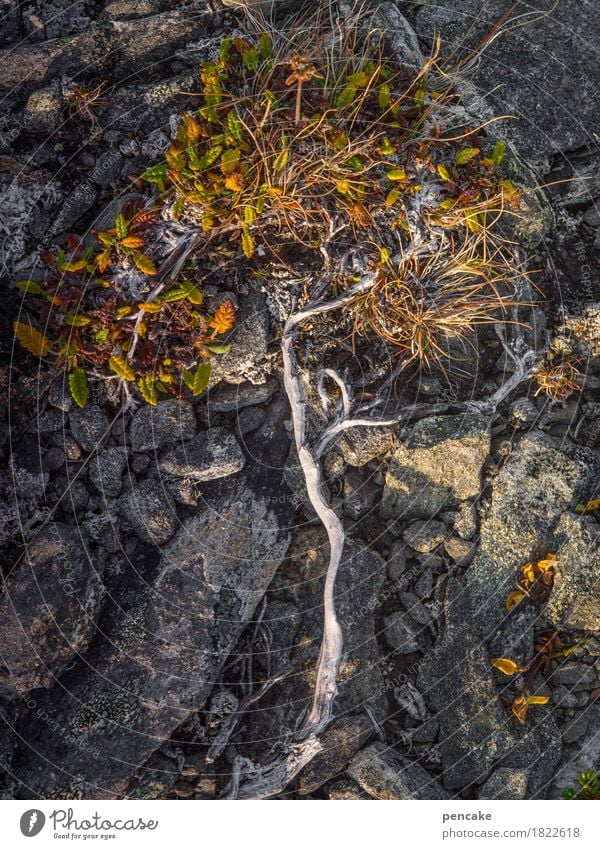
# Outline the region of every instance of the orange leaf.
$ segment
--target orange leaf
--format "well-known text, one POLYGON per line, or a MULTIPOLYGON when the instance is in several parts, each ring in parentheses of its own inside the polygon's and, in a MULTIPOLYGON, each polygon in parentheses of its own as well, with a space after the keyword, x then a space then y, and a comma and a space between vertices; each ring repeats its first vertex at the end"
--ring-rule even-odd
POLYGON ((526 596, 526 593, 520 590, 515 590, 509 594, 506 600, 506 609, 509 611, 513 610, 526 596))
POLYGON ((138 303, 138 309, 143 312, 148 313, 156 313, 160 312, 163 304, 159 301, 150 301, 138 303))
POLYGON ((546 558, 542 560, 537 561, 536 565, 538 570, 544 572, 550 569, 555 568, 558 561, 556 554, 548 554, 546 558))
POLYGON ((144 243, 143 238, 139 236, 128 236, 121 240, 121 244, 123 247, 137 249, 142 247, 144 243))
POLYGON ((535 579, 534 564, 528 561, 522 568, 522 575, 529 583, 533 583, 535 579))
POLYGON ((244 178, 240 171, 234 171, 226 177, 225 182, 225 187, 230 190, 235 191, 241 191, 244 187, 244 178))
POLYGON ((110 250, 105 250, 98 254, 96 258, 96 261, 99 272, 102 274, 106 271, 110 263, 110 250))
POLYGON ((211 322, 211 325, 220 335, 230 330, 234 323, 236 318, 236 311, 234 306, 231 301, 224 301, 217 310, 211 322))
POLYGON ((512 704, 512 712, 520 724, 524 725, 529 704, 528 703, 528 697, 524 695, 516 697, 512 704))

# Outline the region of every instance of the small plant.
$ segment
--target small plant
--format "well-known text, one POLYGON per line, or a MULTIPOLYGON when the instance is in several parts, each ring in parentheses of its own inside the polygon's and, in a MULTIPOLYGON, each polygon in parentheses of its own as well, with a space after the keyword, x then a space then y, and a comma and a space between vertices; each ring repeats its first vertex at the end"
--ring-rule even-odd
MULTIPOLYGON (((117 380, 129 402, 133 391, 153 405, 162 394, 202 393, 210 377, 210 357, 227 351, 226 335, 236 320, 235 300, 224 294, 207 305, 199 280, 212 272, 221 254, 245 261, 248 272, 267 280, 273 266, 288 266, 284 253, 289 244, 312 254, 314 283, 322 292, 347 293, 366 272, 372 275, 373 287, 345 300, 337 332, 351 332, 370 356, 387 358, 382 342, 392 346, 403 365, 444 368, 446 340, 472 333, 477 326, 500 321, 515 298, 517 280, 526 272, 513 246, 499 235, 497 223, 506 216, 519 216, 520 192, 500 173, 506 145, 501 141, 488 147, 475 129, 446 138, 436 116, 441 106, 450 106, 457 95, 436 59, 440 44, 417 74, 384 57, 381 42, 358 45, 362 11, 321 40, 314 37, 325 20, 322 9, 315 28, 297 31, 292 39, 273 30, 224 40, 215 58, 199 68, 198 108, 186 112, 162 162, 147 169, 137 181, 149 195, 147 202, 122 210, 111 228, 94 234, 97 244, 86 247, 73 235, 62 249, 42 254, 48 272, 44 282, 22 281, 18 284, 34 308, 15 325, 16 339, 33 354, 70 371, 68 382, 77 405, 84 406, 89 395, 88 378, 117 380)), ((76 88, 69 94, 71 111, 95 121, 95 108, 102 103, 103 86, 76 88)))
POLYGON ((533 378, 537 385, 536 396, 543 392, 554 401, 563 401, 573 392, 581 392, 581 374, 579 360, 571 356, 557 356, 549 352, 544 363, 534 372, 533 378))
POLYGON ((578 785, 577 789, 569 788, 564 791, 563 799, 568 800, 600 800, 600 774, 595 770, 581 772, 578 779, 578 785))
POLYGON ((557 569, 558 560, 556 554, 548 554, 544 559, 525 563, 520 570, 521 576, 516 585, 516 589, 509 594, 506 600, 506 607, 508 611, 512 610, 526 598, 539 605, 545 604, 552 589, 557 569))
POLYGON ((67 103, 67 113, 70 118, 86 118, 94 129, 99 128, 97 110, 108 103, 108 100, 103 96, 107 86, 103 81, 93 84, 89 88, 79 85, 75 85, 69 88, 65 95, 67 103))

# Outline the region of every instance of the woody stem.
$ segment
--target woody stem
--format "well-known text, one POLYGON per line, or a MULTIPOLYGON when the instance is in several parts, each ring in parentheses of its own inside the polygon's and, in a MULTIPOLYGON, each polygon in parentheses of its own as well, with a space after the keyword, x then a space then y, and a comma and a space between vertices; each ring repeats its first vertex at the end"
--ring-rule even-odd
POLYGON ((295 107, 295 123, 297 126, 300 122, 301 110, 301 104, 302 88, 303 82, 300 78, 297 82, 296 102, 295 107))

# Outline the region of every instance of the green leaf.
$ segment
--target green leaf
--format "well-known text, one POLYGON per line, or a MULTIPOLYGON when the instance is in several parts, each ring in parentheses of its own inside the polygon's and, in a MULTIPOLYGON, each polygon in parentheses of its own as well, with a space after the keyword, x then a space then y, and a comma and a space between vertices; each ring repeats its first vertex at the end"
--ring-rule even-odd
POLYGON ((232 38, 225 38, 221 43, 219 53, 219 58, 222 63, 228 58, 231 48, 232 44, 232 38))
POLYGON ((141 174, 141 179, 151 183, 160 183, 166 179, 167 173, 167 164, 161 164, 149 168, 141 174))
POLYGON ((42 294, 42 290, 40 286, 37 282, 30 280, 23 280, 16 283, 16 288, 23 292, 27 294, 42 294))
POLYGON ((183 373, 183 378, 186 385, 194 397, 199 396, 207 387, 210 377, 213 365, 209 362, 203 362, 198 365, 195 371, 187 371, 183 373))
POLYGON ((187 295, 187 290, 183 287, 180 286, 173 289, 166 293, 164 297, 164 301, 168 303, 174 302, 185 299, 187 295))
POLYGON ((227 127, 229 132, 237 142, 241 141, 243 134, 243 125, 234 110, 232 110, 228 113, 227 120, 227 127))
POLYGON ((120 212, 115 221, 115 228, 119 239, 124 239, 127 235, 128 229, 128 225, 126 220, 123 214, 120 212))
POLYGON ((379 107, 382 109, 386 109, 389 105, 391 101, 391 91, 390 87, 386 82, 379 87, 378 92, 378 97, 379 107))
POLYGON ((109 333, 109 329, 100 329, 95 333, 94 338, 95 342, 102 344, 108 341, 109 333))
POLYGON ((82 368, 78 368, 69 374, 68 379, 70 394, 77 405, 81 408, 85 407, 89 398, 89 387, 86 373, 82 368))
POLYGON ((480 149, 473 147, 465 147, 456 154, 455 161, 456 165, 463 165, 469 162, 480 153, 480 149))
POLYGON ((504 158, 506 150, 506 145, 503 140, 499 140, 496 144, 492 152, 491 158, 493 162, 496 167, 500 166, 504 158))
POLYGON ((200 159, 201 168, 204 169, 208 168, 216 162, 220 157, 223 151, 223 147, 220 145, 214 145, 206 151, 200 159))
POLYGON ((265 60, 271 57, 272 53, 272 43, 271 39, 267 33, 261 33, 259 37, 259 50, 261 59, 265 60))
POLYGON ((82 327, 90 323, 91 319, 83 314, 69 313, 64 317, 64 323, 70 326, 75 327, 82 327))
POLYGON ((356 97, 357 91, 357 87, 349 83, 338 96, 335 103, 336 108, 343 108, 353 103, 356 97))
POLYGON ((213 353, 218 354, 224 354, 228 352, 231 348, 231 343, 219 344, 215 343, 207 345, 208 349, 213 353))
POLYGON ((242 54, 242 60, 245 67, 249 70, 254 71, 258 69, 259 65, 259 59, 258 52, 256 48, 251 48, 246 50, 242 54))

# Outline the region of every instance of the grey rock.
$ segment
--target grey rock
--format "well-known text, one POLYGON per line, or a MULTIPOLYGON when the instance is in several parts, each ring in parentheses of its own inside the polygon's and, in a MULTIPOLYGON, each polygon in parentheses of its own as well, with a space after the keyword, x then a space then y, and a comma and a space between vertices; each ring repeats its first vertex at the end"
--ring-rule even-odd
POLYGON ((419 628, 413 621, 409 615, 403 611, 397 611, 384 618, 385 634, 385 638, 389 646, 403 654, 407 654, 421 650, 423 644, 419 639, 419 628))
POLYGON ((69 424, 71 435, 82 449, 88 452, 94 450, 98 445, 100 440, 107 432, 109 425, 108 417, 101 410, 90 408, 72 410, 69 414, 69 424))
POLYGON ((380 458, 394 449, 397 443, 397 427, 356 427, 342 433, 339 440, 339 447, 346 462, 351 466, 360 467, 375 459, 380 458))
POLYGON ((553 704, 565 710, 578 708, 578 699, 576 694, 571 691, 571 689, 563 685, 558 685, 553 688, 551 695, 553 704))
POLYGON ((546 614, 552 625, 559 630, 572 629, 596 632, 600 629, 600 529, 597 524, 571 513, 565 513, 561 517, 554 534, 555 542, 554 550, 559 558, 559 566, 552 592, 546 610, 546 614))
POLYGON ((207 398, 210 412, 231 412, 241 410, 247 407, 266 403, 278 389, 279 384, 278 380, 269 380, 262 384, 249 383, 220 386, 209 392, 207 398))
POLYGON ((552 672, 550 678, 548 679, 550 683, 558 685, 567 685, 571 691, 584 690, 591 689, 597 679, 597 675, 594 667, 585 664, 573 662, 567 662, 562 664, 552 672))
POLYGON ((590 726, 591 716, 589 711, 583 711, 567 722, 562 726, 561 731, 563 744, 567 745, 576 742, 584 737, 590 726))
MULTIPOLYGON (((513 141, 523 157, 539 157, 586 146, 600 119, 600 107, 595 97, 598 82, 589 69, 595 67, 593 47, 600 36, 600 28, 596 20, 590 20, 586 7, 576 0, 565 0, 553 6, 551 14, 543 14, 549 7, 545 5, 515 26, 505 26, 506 32, 487 45, 469 77, 475 90, 463 92, 467 107, 480 119, 501 115, 515 115, 519 120, 505 120, 496 125, 496 132, 513 141), (573 122, 573 114, 577 114, 578 120, 573 122), (582 41, 580 33, 587 34, 582 41), (565 76, 564 67, 570 70, 565 76)), ((464 0, 459 4, 426 3, 417 16, 416 30, 421 38, 433 39, 435 33, 442 36, 442 56, 452 53, 454 61, 473 50, 486 38, 509 7, 504 0, 464 0)))
MULTIPOLYGON (((600 460, 594 452, 532 431, 521 440, 495 479, 490 509, 481 524, 479 548, 468 569, 468 589, 472 604, 471 618, 482 637, 495 632, 506 616, 505 600, 513 585, 517 571, 525 562, 556 550, 553 529, 562 513, 580 502, 598 477, 600 460)), ((568 601, 567 595, 559 593, 555 602, 552 591, 550 615, 559 618, 568 601)), ((574 564, 566 568, 585 583, 589 583, 589 574, 574 564)), ((576 524, 568 523, 569 532, 576 529, 576 524)), ((535 616, 535 609, 528 604, 530 615, 535 616)))
POLYGON ((373 799, 388 800, 429 799, 442 800, 448 798, 448 794, 432 776, 417 762, 411 761, 379 741, 367 747, 355 757, 346 771, 373 799))
POLYGON ((381 508, 383 517, 430 518, 442 510, 458 506, 459 502, 479 494, 481 469, 489 451, 489 422, 484 416, 477 414, 467 414, 463 416, 439 416, 421 420, 408 433, 394 453, 390 462, 381 508))
POLYGON ((65 453, 60 447, 52 447, 44 454, 43 461, 44 468, 50 472, 55 471, 62 467, 65 462, 65 453))
POLYGON ((159 468, 162 473, 179 477, 188 477, 195 481, 208 481, 228 476, 239 472, 244 466, 245 458, 235 437, 224 428, 214 428, 199 434, 192 440, 185 442, 167 451, 160 457, 159 468))
POLYGON ((516 400, 510 404, 508 417, 509 422, 514 429, 528 429, 536 422, 540 415, 540 412, 534 403, 530 398, 525 397, 516 400))
POLYGON ((466 540, 472 539, 477 530, 478 515, 474 504, 470 501, 465 501, 461 503, 452 523, 454 528, 460 538, 466 540))
POLYGON ((419 71, 424 67, 425 60, 418 41, 416 33, 411 25, 393 2, 383 2, 378 5, 373 18, 373 25, 383 32, 387 48, 392 56, 403 66, 419 71))
POLYGON ((156 13, 160 11, 161 5, 160 0, 114 0, 106 4, 101 14, 101 18, 106 18, 114 20, 118 20, 122 19, 129 20, 137 18, 143 18, 156 13))
POLYGON ((373 736, 374 730, 372 722, 365 715, 342 717, 334 722, 321 737, 322 749, 316 756, 300 773, 297 779, 298 793, 302 796, 312 793, 319 789, 325 782, 337 777, 343 772, 357 752, 366 745, 373 736))
POLYGON ((45 135, 50 135, 61 125, 63 103, 62 98, 56 86, 50 86, 38 90, 31 94, 27 102, 26 108, 29 119, 28 127, 30 131, 41 133, 45 135))
POLYGON ((526 770, 522 769, 498 768, 492 773, 479 792, 479 799, 491 800, 495 799, 500 800, 521 799, 525 799, 527 791, 528 774, 526 770))
POLYGON ((471 542, 455 537, 451 537, 445 540, 444 544, 444 548, 447 554, 455 561, 464 565, 475 552, 475 547, 471 542))
POLYGON ((350 779, 344 778, 334 782, 328 786, 327 795, 330 800, 366 800, 371 798, 357 783, 350 779))
POLYGON ((401 592, 399 595, 402 605, 411 618, 420 625, 424 626, 429 624, 433 618, 429 609, 421 603, 420 599, 414 593, 406 592, 401 592))
POLYGON ((435 520, 425 521, 416 520, 410 523, 403 533, 402 536, 405 542, 413 549, 421 553, 430 553, 436 548, 443 543, 448 536, 448 531, 444 523, 435 520))
POLYGON ((160 481, 153 479, 146 479, 119 500, 119 507, 122 517, 129 522, 138 537, 146 542, 158 545, 162 545, 169 541, 177 529, 178 521, 173 500, 167 488, 160 481))
POLYGON ((65 412, 69 412, 74 406, 74 402, 70 394, 66 380, 60 379, 55 379, 50 385, 48 396, 49 403, 54 407, 65 412))
POLYGON ((0 669, 0 689, 7 695, 22 694, 37 688, 52 686, 60 674, 85 647, 95 630, 95 624, 104 596, 101 569, 91 563, 82 532, 52 521, 27 544, 23 560, 7 581, 4 595, 0 599, 0 642, 2 646, 2 665, 0 669))
POLYGON ((109 150, 99 155, 94 167, 89 175, 89 179, 101 188, 109 188, 118 182, 123 161, 122 157, 118 151, 113 150, 109 150))
POLYGON ((406 569, 407 561, 407 547, 402 541, 395 541, 390 551, 387 563, 387 573, 390 580, 395 581, 399 579, 406 569))
POLYGON ((94 204, 97 197, 97 191, 87 182, 79 185, 67 196, 51 228, 51 235, 56 235, 64 231, 71 229, 79 220, 94 204))
POLYGON ((371 477, 366 478, 360 474, 357 470, 350 468, 344 479, 343 490, 343 511, 345 516, 355 521, 367 515, 373 507, 379 494, 379 489, 373 483, 371 477))
POLYGON ((61 411, 48 409, 38 417, 36 425, 38 433, 46 434, 47 433, 55 433, 64 429, 65 423, 65 418, 61 411))
POLYGON ((418 669, 417 685, 440 724, 440 750, 443 768, 443 783, 448 790, 455 790, 486 780, 492 768, 500 758, 509 754, 515 742, 496 691, 489 657, 481 640, 472 631, 468 622, 468 605, 463 586, 459 581, 449 581, 446 602, 446 632, 432 653, 428 654, 418 669))
POLYGON ((122 485, 121 478, 128 460, 128 448, 121 446, 116 447, 110 447, 100 451, 92 459, 90 463, 90 481, 99 493, 109 497, 115 497, 120 494, 122 485))
POLYGON ((422 600, 427 598, 432 595, 434 583, 432 569, 426 568, 418 579, 415 584, 415 592, 418 598, 422 600))
POLYGON ((242 436, 257 430, 265 421, 267 415, 266 411, 258 407, 248 407, 240 411, 236 421, 237 429, 242 436))
POLYGON ((129 436, 133 452, 150 452, 155 453, 168 444, 186 441, 192 439, 197 433, 196 420, 193 407, 189 402, 175 399, 170 399, 153 406, 147 405, 140 408, 133 417, 130 428, 129 436))

